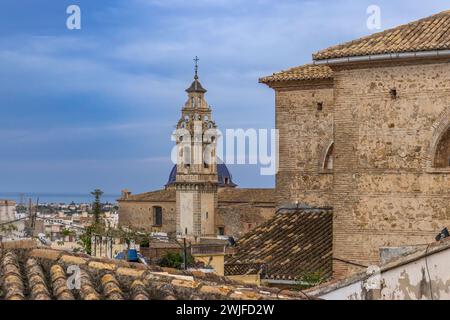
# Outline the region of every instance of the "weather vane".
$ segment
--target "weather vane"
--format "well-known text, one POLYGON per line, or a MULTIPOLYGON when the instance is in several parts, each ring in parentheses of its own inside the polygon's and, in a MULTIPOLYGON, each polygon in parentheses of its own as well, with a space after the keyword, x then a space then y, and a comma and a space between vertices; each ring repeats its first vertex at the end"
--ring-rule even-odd
POLYGON ((195 65, 195 77, 193 78, 198 79, 198 63, 199 59, 197 55, 194 59, 195 65))

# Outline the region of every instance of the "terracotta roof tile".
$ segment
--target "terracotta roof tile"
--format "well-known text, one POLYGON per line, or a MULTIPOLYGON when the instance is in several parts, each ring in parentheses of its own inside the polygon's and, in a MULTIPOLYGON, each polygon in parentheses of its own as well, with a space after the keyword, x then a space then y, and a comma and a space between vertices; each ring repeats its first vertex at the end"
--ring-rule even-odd
POLYGON ((365 37, 328 48, 320 51, 313 55, 314 60, 332 59, 346 57, 396 53, 413 52, 450 49, 450 11, 445 11, 426 18, 403 25, 378 33, 373 34, 365 37))
POLYGON ((323 65, 318 65, 308 64, 300 66, 291 68, 287 70, 275 73, 273 75, 265 77, 259 79, 259 82, 267 84, 276 82, 289 81, 305 80, 328 79, 333 79, 333 73, 330 67, 323 65))
POLYGON ((263 188, 219 188, 218 193, 218 202, 230 202, 253 203, 275 203, 275 189, 263 188))
POLYGON ((176 199, 176 193, 175 189, 171 188, 172 189, 166 189, 149 192, 134 195, 130 195, 126 200, 124 199, 120 199, 118 200, 125 201, 145 201, 166 202, 174 202, 176 199))
MULTIPOLYGON (((243 202, 247 203, 260 202, 275 202, 275 189, 253 188, 218 188, 218 198, 219 202, 243 202)), ((161 190, 129 196, 128 200, 120 200, 123 201, 138 201, 161 202, 176 202, 176 191, 173 189, 167 189, 165 190, 161 190)))
POLYGON ((53 289, 53 296, 58 300, 75 300, 72 291, 68 288, 66 274, 63 268, 59 265, 54 264, 50 269, 50 274, 51 282, 53 289))
POLYGON ((71 300, 75 299, 88 300, 134 300, 215 299, 304 299, 307 297, 291 291, 282 296, 268 288, 245 285, 214 274, 179 270, 163 269, 157 266, 149 266, 121 261, 105 259, 99 259, 84 255, 48 249, 0 249, 0 300, 71 300), (71 283, 69 277, 74 274, 67 268, 79 266, 79 287, 74 289, 69 288, 71 283))
POLYGON ((227 275, 263 273, 264 278, 294 280, 298 280, 303 272, 313 272, 320 271, 325 279, 332 276, 332 214, 331 210, 313 209, 300 209, 295 211, 289 210, 279 212, 272 218, 246 235, 237 242, 235 254, 226 260, 225 271, 227 275))

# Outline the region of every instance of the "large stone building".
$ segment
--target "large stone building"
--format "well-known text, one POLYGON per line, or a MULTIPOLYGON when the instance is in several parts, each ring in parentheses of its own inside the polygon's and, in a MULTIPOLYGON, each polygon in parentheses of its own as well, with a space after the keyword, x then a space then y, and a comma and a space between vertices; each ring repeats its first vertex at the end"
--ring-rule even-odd
POLYGON ((276 179, 277 205, 299 202, 319 207, 330 206, 334 209, 333 238, 334 271, 337 277, 353 269, 354 264, 368 265, 379 263, 379 247, 385 247, 429 243, 443 227, 450 226, 450 10, 418 21, 321 51, 313 55, 314 63, 279 72, 259 80, 276 90, 276 125, 280 134, 279 172, 276 179))
POLYGON ((221 235, 228 235, 239 237, 268 219, 272 216, 275 210, 275 196, 274 189, 245 189, 237 188, 226 165, 216 161, 216 144, 217 138, 216 125, 212 118, 212 111, 205 99, 206 91, 199 81, 196 67, 194 81, 186 91, 188 95, 188 100, 183 108, 181 117, 177 124, 177 129, 175 135, 177 146, 177 163, 173 168, 164 189, 146 193, 134 195, 125 190, 119 200, 119 225, 148 232, 164 232, 194 238, 221 235))

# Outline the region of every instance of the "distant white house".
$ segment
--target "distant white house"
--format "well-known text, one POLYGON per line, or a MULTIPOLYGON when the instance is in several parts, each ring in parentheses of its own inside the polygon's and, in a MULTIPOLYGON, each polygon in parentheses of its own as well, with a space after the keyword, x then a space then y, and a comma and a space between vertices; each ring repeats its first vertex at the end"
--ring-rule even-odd
POLYGON ((0 223, 2 223, 15 220, 16 210, 16 204, 14 201, 10 200, 0 200, 0 223))

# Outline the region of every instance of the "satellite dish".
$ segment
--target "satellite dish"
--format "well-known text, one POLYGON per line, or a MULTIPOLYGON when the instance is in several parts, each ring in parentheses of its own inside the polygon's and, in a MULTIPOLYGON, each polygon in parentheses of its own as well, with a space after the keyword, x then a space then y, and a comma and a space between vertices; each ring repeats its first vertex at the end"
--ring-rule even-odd
POLYGON ((44 245, 49 246, 51 245, 51 241, 48 239, 47 239, 45 234, 41 233, 39 233, 38 236, 39 241, 44 245))

